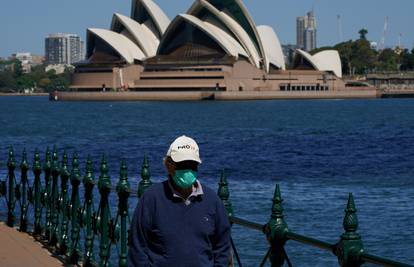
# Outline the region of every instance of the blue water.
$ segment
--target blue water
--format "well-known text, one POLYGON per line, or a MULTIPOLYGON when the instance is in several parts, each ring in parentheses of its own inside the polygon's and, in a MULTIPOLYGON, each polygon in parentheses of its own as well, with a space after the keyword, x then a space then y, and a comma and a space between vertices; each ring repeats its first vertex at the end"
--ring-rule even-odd
MULTIPOLYGON (((106 152, 110 165, 111 175, 114 185, 118 176, 119 160, 127 159, 132 186, 136 188, 142 160, 145 153, 149 156, 153 180, 160 181, 165 177, 162 159, 171 141, 177 136, 184 134, 194 137, 199 143, 203 162, 200 172, 201 180, 216 190, 220 169, 226 169, 229 176, 231 199, 237 216, 265 224, 270 215, 271 200, 276 182, 280 184, 284 200, 285 218, 292 231, 335 243, 343 231, 342 224, 348 193, 353 192, 356 202, 360 225, 359 232, 362 237, 367 252, 414 264, 414 100, 298 101, 206 102, 169 103, 153 102, 118 103, 60 103, 49 102, 43 97, 1 97, 0 104, 0 177, 5 177, 8 145, 14 145, 18 161, 24 146, 28 150, 31 160, 35 147, 44 152, 47 146, 58 145, 60 150, 65 149, 71 154, 77 150, 83 160, 90 153, 96 161, 96 167, 101 154, 106 152)), ((265 239, 260 233, 235 227, 233 231, 233 236, 245 266, 258 266, 267 249, 265 239)), ((287 252, 294 266, 337 266, 336 258, 327 252, 296 244, 290 241, 287 246, 287 252)), ((113 198, 113 213, 117 205, 113 198)), ((137 204, 134 198, 130 206, 137 204)))

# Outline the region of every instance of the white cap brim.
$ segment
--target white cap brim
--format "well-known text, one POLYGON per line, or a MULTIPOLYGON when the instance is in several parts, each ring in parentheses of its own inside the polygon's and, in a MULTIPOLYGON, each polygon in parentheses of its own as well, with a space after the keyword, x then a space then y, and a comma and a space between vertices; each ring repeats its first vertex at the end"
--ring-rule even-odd
POLYGON ((202 162, 200 158, 194 155, 189 155, 181 153, 171 153, 171 157, 174 162, 191 161, 195 161, 201 164, 202 162))

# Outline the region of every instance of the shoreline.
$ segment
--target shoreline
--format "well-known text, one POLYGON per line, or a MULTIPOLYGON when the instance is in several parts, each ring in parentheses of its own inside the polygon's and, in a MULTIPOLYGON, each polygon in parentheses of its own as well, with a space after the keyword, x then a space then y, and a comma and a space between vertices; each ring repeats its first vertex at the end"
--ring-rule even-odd
POLYGON ((0 96, 49 96, 49 93, 33 93, 29 94, 19 93, 0 93, 0 96))
POLYGON ((244 101, 267 100, 292 100, 335 99, 376 99, 381 97, 377 90, 371 89, 355 90, 321 91, 246 91, 242 92, 236 91, 186 91, 152 92, 148 91, 134 92, 55 92, 50 94, 49 99, 53 101, 244 101))
POLYGON ((0 97, 10 97, 14 96, 21 97, 48 97, 50 101, 78 101, 82 102, 95 101, 164 101, 242 101, 269 100, 295 100, 352 99, 376 99, 399 98, 414 98, 414 90, 406 91, 395 91, 367 90, 337 90, 339 91, 319 92, 293 92, 271 91, 257 91, 235 92, 228 91, 220 92, 215 91, 171 92, 88 92, 67 92, 37 93, 28 94, 20 93, 0 93, 0 97))

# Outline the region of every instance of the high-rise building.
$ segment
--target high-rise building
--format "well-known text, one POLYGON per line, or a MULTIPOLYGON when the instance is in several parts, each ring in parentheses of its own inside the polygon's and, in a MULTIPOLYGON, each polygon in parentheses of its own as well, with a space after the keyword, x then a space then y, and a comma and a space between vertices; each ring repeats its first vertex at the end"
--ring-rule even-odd
POLYGON ((46 63, 50 65, 53 64, 72 64, 80 61, 84 59, 83 43, 78 35, 72 34, 68 34, 59 33, 55 34, 50 34, 45 40, 45 51, 46 63))
POLYGON ((306 29, 307 25, 307 21, 306 17, 297 17, 296 22, 296 33, 297 31, 296 43, 297 47, 301 49, 304 49, 304 33, 306 29))
POLYGON ((317 42, 317 30, 316 19, 313 11, 309 11, 306 16, 301 17, 297 17, 297 47, 304 50, 309 51, 310 51, 316 48, 317 42))

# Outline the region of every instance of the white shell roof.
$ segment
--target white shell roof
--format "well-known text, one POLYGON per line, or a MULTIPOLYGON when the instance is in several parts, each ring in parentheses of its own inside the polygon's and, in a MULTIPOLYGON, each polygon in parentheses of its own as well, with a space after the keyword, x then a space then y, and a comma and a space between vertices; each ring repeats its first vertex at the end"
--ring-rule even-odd
POLYGON ((141 4, 143 5, 143 6, 151 17, 151 18, 156 26, 161 36, 164 34, 170 23, 170 20, 160 7, 154 2, 151 0, 133 0, 132 9, 137 8, 135 7, 141 4))
POLYGON ((208 25, 212 31, 214 31, 216 35, 217 36, 221 39, 223 44, 227 46, 231 47, 231 51, 234 51, 234 55, 239 56, 237 55, 241 55, 247 58, 249 57, 247 53, 241 45, 230 35, 226 32, 215 25, 208 22, 204 22, 204 24, 208 25))
MULTIPOLYGON (((251 36, 248 34, 253 43, 257 43, 256 44, 258 48, 259 55, 263 58, 261 58, 264 62, 265 65, 267 65, 266 59, 264 56, 264 50, 263 45, 258 32, 255 24, 247 9, 241 0, 232 0, 234 1, 229 1, 233 4, 237 5, 240 10, 241 11, 243 16, 246 20, 248 22, 248 26, 254 35, 255 36, 251 36)), ((208 0, 206 1, 212 2, 212 0, 208 0)), ((213 2, 212 5, 214 6, 213 2)))
POLYGON ((266 59, 266 71, 269 72, 271 63, 280 69, 285 69, 285 61, 284 56, 281 45, 279 39, 276 34, 272 27, 266 25, 262 25, 257 27, 259 35, 263 45, 264 51, 264 55, 266 59))
MULTIPOLYGON (((145 59, 145 55, 136 44, 126 37, 118 33, 109 30, 93 28, 88 28, 88 34, 92 34, 92 36, 98 37, 108 44, 110 46, 123 58, 130 64, 134 62, 134 60, 141 60, 141 61, 145 59)), ((87 44, 90 45, 90 42, 87 44)))
POLYGON ((164 46, 164 43, 167 38, 168 32, 172 31, 179 25, 183 22, 188 23, 195 27, 204 33, 217 42, 218 45, 228 54, 233 56, 237 58, 241 55, 245 57, 249 57, 247 53, 243 48, 234 38, 224 31, 218 27, 208 22, 203 21, 194 16, 187 14, 179 14, 170 25, 169 28, 161 41, 159 46, 158 51, 164 46))
POLYGON ((343 78, 342 77, 342 65, 339 53, 335 50, 325 50, 313 55, 313 58, 318 62, 320 70, 327 71, 333 71, 337 77, 343 78))
POLYGON ((115 12, 113 19, 111 29, 113 31, 115 31, 115 24, 117 21, 123 25, 128 31, 132 36, 135 42, 141 49, 144 53, 146 57, 150 57, 155 56, 159 43, 158 39, 147 27, 142 25, 129 17, 116 13, 115 12))
POLYGON ((260 68, 260 56, 252 40, 245 30, 232 18, 224 12, 220 11, 206 0, 197 0, 187 13, 194 16, 198 9, 205 8, 224 24, 228 27, 237 38, 245 50, 249 55, 251 62, 258 68, 260 68))
POLYGON ((232 37, 227 33, 218 27, 210 23, 201 20, 191 15, 185 14, 178 15, 185 20, 201 30, 207 34, 213 39, 217 41, 220 46, 229 54, 238 58, 239 55, 244 55, 242 56, 248 57, 248 55, 241 45, 232 37))
POLYGON ((342 78, 342 66, 339 54, 336 50, 326 50, 318 53, 312 56, 307 52, 297 48, 297 52, 312 64, 316 70, 323 71, 332 71, 337 77, 342 78))

